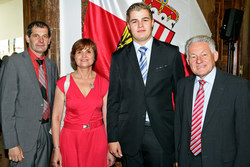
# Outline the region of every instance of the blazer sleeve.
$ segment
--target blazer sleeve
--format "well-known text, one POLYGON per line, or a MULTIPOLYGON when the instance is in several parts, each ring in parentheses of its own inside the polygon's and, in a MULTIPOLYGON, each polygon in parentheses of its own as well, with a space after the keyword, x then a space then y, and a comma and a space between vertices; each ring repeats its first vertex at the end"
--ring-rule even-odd
POLYGON ((173 88, 174 98, 175 98, 177 91, 177 83, 181 78, 185 77, 185 73, 182 59, 181 54, 179 51, 179 49, 177 49, 175 57, 174 65, 173 78, 173 88))
POLYGON ((249 81, 243 80, 246 81, 241 83, 243 84, 237 84, 238 89, 237 90, 237 97, 235 101, 235 123, 236 139, 237 151, 235 161, 235 167, 242 166, 250 166, 250 132, 249 134, 250 126, 250 85, 249 81))
POLYGON ((16 122, 15 121, 15 107, 16 99, 18 91, 18 80, 17 71, 12 61, 7 60, 7 61, 3 67, 2 66, 1 72, 2 74, 0 84, 0 104, 1 118, 1 122, 3 134, 3 138, 4 148, 7 149, 14 147, 19 145, 16 128, 15 127, 16 122))
POLYGON ((116 56, 113 52, 112 56, 110 72, 109 87, 108 99, 107 106, 107 126, 108 142, 114 142, 118 141, 118 119, 120 104, 120 93, 121 89, 120 84, 120 77, 117 59, 116 58, 117 54, 116 56))

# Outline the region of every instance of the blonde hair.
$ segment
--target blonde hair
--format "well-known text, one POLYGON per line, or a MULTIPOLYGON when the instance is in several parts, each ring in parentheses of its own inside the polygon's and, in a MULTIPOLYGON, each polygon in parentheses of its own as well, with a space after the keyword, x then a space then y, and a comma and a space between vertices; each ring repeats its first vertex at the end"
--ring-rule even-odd
POLYGON ((148 11, 150 15, 151 19, 153 19, 153 15, 151 10, 150 8, 146 3, 142 2, 140 2, 132 4, 127 10, 126 13, 126 19, 127 23, 129 23, 130 17, 131 12, 134 11, 139 11, 144 9, 148 11))

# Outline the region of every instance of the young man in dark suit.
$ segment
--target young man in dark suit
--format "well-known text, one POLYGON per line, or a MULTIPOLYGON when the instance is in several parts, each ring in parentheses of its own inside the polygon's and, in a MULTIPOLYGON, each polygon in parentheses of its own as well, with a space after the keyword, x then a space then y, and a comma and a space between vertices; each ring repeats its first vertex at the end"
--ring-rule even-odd
POLYGON ((108 99, 107 125, 109 148, 110 152, 117 157, 122 159, 122 163, 123 167, 172 167, 174 160, 174 110, 172 100, 172 93, 176 94, 177 81, 184 76, 184 70, 181 55, 177 47, 157 40, 152 37, 152 31, 154 22, 150 8, 144 3, 135 3, 128 8, 127 13, 127 25, 134 41, 125 46, 112 54, 110 74, 110 83, 108 99))
POLYGON ((53 106, 55 88, 58 77, 58 72, 56 63, 46 57, 44 53, 47 51, 51 38, 51 34, 49 26, 43 22, 35 21, 30 24, 27 29, 26 40, 28 45, 28 49, 21 53, 9 57, 1 69, 0 76, 0 102, 1 120, 3 135, 4 148, 8 149, 9 159, 11 162, 11 166, 40 167, 49 166, 52 147, 52 138, 49 132, 51 125, 51 114, 53 106))
POLYGON ((249 131, 250 127, 250 83, 246 80, 222 71, 215 67, 215 63, 218 59, 218 53, 215 49, 215 43, 210 37, 204 36, 197 36, 187 40, 186 47, 187 61, 191 68, 194 74, 179 81, 177 89, 178 89, 176 104, 175 127, 176 156, 179 167, 246 167, 250 166, 250 135, 249 131))

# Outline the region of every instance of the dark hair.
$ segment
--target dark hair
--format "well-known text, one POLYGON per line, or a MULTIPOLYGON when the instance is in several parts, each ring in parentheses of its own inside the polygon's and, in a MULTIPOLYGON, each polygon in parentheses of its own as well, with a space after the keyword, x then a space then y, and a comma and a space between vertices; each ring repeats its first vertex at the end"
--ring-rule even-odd
POLYGON ((93 40, 85 38, 81 39, 80 39, 75 42, 72 47, 71 54, 71 64, 73 69, 76 70, 77 66, 76 62, 75 61, 75 53, 79 50, 81 50, 85 48, 92 48, 94 52, 94 62, 92 66, 93 67, 95 63, 97 56, 97 48, 95 42, 93 40))
POLYGON ((50 28, 47 24, 41 21, 34 21, 32 22, 28 25, 26 33, 28 36, 29 38, 31 36, 32 32, 32 28, 35 26, 41 28, 42 28, 46 27, 48 30, 48 36, 51 37, 51 33, 50 28))
POLYGON ((132 4, 127 10, 126 13, 126 19, 127 23, 129 23, 130 17, 131 12, 134 11, 139 11, 144 9, 148 11, 151 18, 152 20, 153 18, 153 14, 150 8, 146 3, 142 2, 140 2, 132 4))
POLYGON ((3 61, 10 56, 6 55, 5 55, 2 57, 2 61, 3 61))

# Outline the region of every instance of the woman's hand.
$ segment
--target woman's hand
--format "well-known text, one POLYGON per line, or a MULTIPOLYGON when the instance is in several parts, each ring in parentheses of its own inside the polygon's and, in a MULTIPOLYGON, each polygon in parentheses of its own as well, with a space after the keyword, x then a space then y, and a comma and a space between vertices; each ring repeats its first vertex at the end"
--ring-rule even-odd
POLYGON ((108 167, 113 166, 113 165, 115 162, 116 158, 108 151, 107 156, 107 165, 108 167))
POLYGON ((54 149, 52 163, 53 167, 62 167, 62 158, 59 147, 58 149, 54 149))

